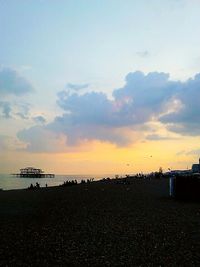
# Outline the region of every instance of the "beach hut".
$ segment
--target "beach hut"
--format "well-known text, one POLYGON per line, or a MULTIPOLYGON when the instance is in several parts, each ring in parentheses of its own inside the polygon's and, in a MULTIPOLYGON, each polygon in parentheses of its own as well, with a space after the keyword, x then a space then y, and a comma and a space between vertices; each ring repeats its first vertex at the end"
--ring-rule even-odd
POLYGON ((200 200, 200 174, 193 174, 189 175, 178 175, 175 177, 170 178, 170 196, 174 197, 175 199, 186 200, 200 200))

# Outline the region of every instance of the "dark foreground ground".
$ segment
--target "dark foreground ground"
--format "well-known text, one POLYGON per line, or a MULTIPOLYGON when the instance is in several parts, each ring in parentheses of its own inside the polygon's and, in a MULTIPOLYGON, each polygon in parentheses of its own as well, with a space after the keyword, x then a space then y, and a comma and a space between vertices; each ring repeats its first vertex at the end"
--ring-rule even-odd
POLYGON ((23 190, 0 192, 0 266, 200 266, 200 203, 178 202, 168 197, 168 181, 164 179, 151 181, 141 180, 135 180, 129 185, 96 182, 91 184, 68 187, 46 188, 35 191, 23 190))

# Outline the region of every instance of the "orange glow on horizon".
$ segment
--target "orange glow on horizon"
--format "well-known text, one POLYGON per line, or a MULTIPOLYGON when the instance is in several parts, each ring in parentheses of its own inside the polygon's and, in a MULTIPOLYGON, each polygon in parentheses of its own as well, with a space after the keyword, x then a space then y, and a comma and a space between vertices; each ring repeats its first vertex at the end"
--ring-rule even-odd
MULTIPOLYGON (((2 168, 1 172, 11 173, 18 170, 23 167, 28 166, 33 166, 41 168, 46 171, 58 174, 90 174, 94 175, 107 174, 132 174, 140 172, 145 172, 157 171, 161 166, 166 172, 168 168, 175 169, 183 169, 190 168, 192 163, 196 162, 198 157, 194 155, 189 155, 183 154, 177 155, 177 152, 184 150, 188 150, 188 146, 185 145, 184 139, 178 140, 170 140, 170 146, 168 140, 156 141, 146 141, 133 144, 127 147, 117 147, 113 144, 100 142, 98 141, 84 143, 85 149, 81 148, 79 152, 78 148, 67 153, 41 153, 15 152, 8 152, 4 154, 4 161, 7 162, 2 168)), ((190 145, 189 149, 194 149, 197 141, 196 138, 190 138, 190 145)))

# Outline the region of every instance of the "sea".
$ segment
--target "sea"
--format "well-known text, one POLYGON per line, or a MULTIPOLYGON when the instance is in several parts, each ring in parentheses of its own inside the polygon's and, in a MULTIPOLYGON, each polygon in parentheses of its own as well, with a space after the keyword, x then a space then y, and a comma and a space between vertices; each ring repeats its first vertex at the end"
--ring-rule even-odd
POLYGON ((13 175, 7 174, 0 174, 0 189, 7 190, 20 189, 24 189, 29 187, 31 183, 34 185, 38 182, 40 185, 40 187, 51 186, 57 186, 61 185, 66 181, 77 180, 78 184, 82 179, 85 180, 90 179, 99 180, 103 178, 107 178, 108 177, 113 178, 116 176, 111 174, 99 175, 57 175, 56 174, 54 178, 27 178, 17 177, 13 175))

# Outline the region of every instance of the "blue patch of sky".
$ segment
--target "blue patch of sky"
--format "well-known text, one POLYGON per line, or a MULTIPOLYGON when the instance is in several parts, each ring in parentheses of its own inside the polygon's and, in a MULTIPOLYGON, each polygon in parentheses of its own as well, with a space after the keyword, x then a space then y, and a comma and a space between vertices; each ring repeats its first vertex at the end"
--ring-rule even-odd
POLYGON ((23 0, 19 1, 0 1, 0 33, 1 39, 0 64, 7 66, 32 66, 25 74, 35 85, 40 93, 50 93, 53 97, 53 92, 61 90, 64 85, 69 82, 76 83, 98 83, 103 85, 107 84, 110 89, 123 82, 123 77, 131 71, 139 69, 145 71, 161 71, 170 72, 172 76, 184 78, 189 76, 191 61, 200 55, 199 41, 200 37, 197 33, 200 22, 199 12, 200 6, 194 1, 189 2, 178 0, 163 1, 153 0, 149 1, 113 0, 107 1, 103 0, 55 1, 46 1, 23 0), (142 53, 147 50, 150 54, 149 59, 138 57, 138 52, 142 53))

